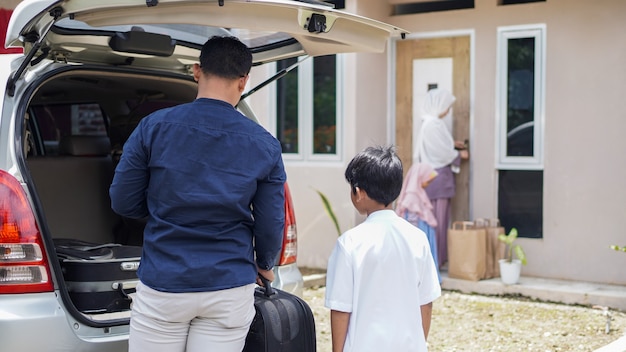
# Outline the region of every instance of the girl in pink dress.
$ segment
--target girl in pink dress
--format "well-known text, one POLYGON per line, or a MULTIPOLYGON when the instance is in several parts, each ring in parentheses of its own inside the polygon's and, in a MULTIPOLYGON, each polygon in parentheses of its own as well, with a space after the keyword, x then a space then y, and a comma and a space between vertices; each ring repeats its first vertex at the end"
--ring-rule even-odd
POLYGON ((404 178, 401 192, 396 203, 396 213, 417 227, 425 233, 427 237, 432 255, 437 267, 437 274, 441 283, 441 277, 439 272, 436 233, 437 220, 434 215, 432 205, 425 190, 428 185, 437 175, 437 173, 432 166, 422 163, 416 163, 411 166, 404 178))

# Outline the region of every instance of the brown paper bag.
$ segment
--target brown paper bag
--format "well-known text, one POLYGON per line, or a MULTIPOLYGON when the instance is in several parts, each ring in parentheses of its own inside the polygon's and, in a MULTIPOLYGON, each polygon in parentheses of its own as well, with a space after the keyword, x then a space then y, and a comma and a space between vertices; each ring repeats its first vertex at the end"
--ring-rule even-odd
POLYGON ((486 232, 486 259, 485 257, 486 265, 484 279, 494 278, 500 276, 499 259, 504 258, 505 252, 505 244, 498 239, 498 236, 506 230, 500 226, 499 219, 483 219, 479 218, 474 221, 474 226, 478 228, 484 228, 486 232))
POLYGON ((467 221, 457 221, 452 224, 452 226, 448 231, 448 277, 476 281, 483 278, 485 274, 486 264, 486 231, 484 227, 478 229, 473 222, 467 221))

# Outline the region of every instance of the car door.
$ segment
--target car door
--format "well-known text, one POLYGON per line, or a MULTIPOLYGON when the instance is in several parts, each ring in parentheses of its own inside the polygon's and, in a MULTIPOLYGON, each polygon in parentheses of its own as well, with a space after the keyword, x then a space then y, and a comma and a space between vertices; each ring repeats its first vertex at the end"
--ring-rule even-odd
POLYGON ((5 43, 7 47, 23 47, 30 60, 42 55, 64 60, 89 62, 95 60, 112 63, 120 60, 120 52, 133 54, 135 58, 133 65, 143 65, 171 70, 189 70, 189 64, 197 60, 197 51, 208 35, 218 34, 226 28, 253 49, 255 64, 303 55, 315 56, 351 52, 382 52, 389 37, 406 35, 404 30, 378 21, 334 9, 326 3, 316 1, 270 0, 225 0, 203 1, 179 0, 148 0, 144 3, 130 0, 103 1, 95 0, 25 0, 18 5, 9 23, 5 43), (133 33, 120 39, 115 33, 133 33))

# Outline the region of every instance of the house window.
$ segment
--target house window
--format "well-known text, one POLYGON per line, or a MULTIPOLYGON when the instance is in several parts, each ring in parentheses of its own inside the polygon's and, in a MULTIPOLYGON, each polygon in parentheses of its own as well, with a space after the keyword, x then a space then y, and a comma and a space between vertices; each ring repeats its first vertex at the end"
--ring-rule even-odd
POLYGON ((540 2, 544 2, 547 0, 499 0, 498 3, 498 5, 511 5, 529 3, 540 2))
MULTIPOLYGON (((305 60, 297 67, 276 82, 275 114, 276 118, 276 135, 281 144, 285 159, 298 160, 332 160, 337 159, 339 145, 340 127, 338 120, 340 106, 338 93, 339 75, 338 65, 339 57, 335 55, 328 55, 305 60)), ((288 67, 296 63, 298 59, 288 59, 277 62, 276 67, 277 71, 288 67)))
MULTIPOLYGON (((276 135, 281 144, 283 153, 288 153, 295 154, 299 153, 299 125, 298 102, 298 67, 277 81, 276 103, 277 129, 276 135)), ((290 66, 296 62, 297 58, 277 61, 277 72, 290 66)))
POLYGON ((314 58, 313 66, 313 129, 314 133, 313 140, 313 153, 318 154, 336 154, 336 109, 337 105, 336 92, 337 76, 336 71, 336 60, 335 56, 323 56, 314 58))
POLYGON ((543 160, 543 139, 544 111, 545 25, 527 26, 505 27, 498 29, 498 85, 497 89, 498 157, 499 180, 498 185, 498 216, 507 230, 516 227, 521 237, 542 238, 543 160))
POLYGON ((345 0, 326 0, 325 2, 332 4, 333 4, 335 9, 344 9, 345 7, 345 0))
POLYGON ((499 170, 499 176, 498 205, 498 217, 501 223, 505 228, 507 234, 511 228, 516 228, 520 237, 537 238, 542 238, 543 188, 543 171, 519 170, 499 170))
POLYGON ((423 1, 407 1, 406 3, 398 4, 393 6, 393 15, 403 15, 436 12, 449 11, 463 9, 471 9, 475 7, 475 0, 449 0, 445 1, 437 0, 428 1, 421 0, 423 1))
POLYGON ((30 151, 38 155, 54 155, 58 154, 60 140, 64 137, 74 135, 82 135, 107 136, 107 128, 108 122, 99 104, 95 103, 80 103, 66 104, 62 103, 48 105, 34 106, 30 112, 32 117, 30 120, 32 125, 30 127, 33 131, 37 131, 36 135, 40 138, 39 145, 35 145, 36 151, 30 151))
POLYGON ((500 169, 543 169, 543 148, 544 82, 545 55, 544 51, 545 35, 545 25, 536 27, 505 27, 498 30, 498 93, 499 155, 498 161, 500 169))

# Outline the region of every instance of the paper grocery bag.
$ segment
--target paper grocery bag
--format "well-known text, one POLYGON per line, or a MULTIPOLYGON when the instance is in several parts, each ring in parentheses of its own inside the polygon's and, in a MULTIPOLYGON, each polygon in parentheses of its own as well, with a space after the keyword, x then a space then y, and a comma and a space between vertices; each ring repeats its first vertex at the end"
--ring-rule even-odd
POLYGON ((474 223, 469 221, 459 221, 453 222, 452 226, 448 231, 448 277, 476 281, 480 280, 485 276, 486 264, 486 231, 484 227, 477 228, 474 223))
POLYGON ((494 278, 500 276, 499 259, 504 258, 505 250, 505 244, 498 239, 499 235, 504 233, 505 229, 500 224, 499 219, 485 219, 479 218, 474 220, 474 226, 478 228, 484 228, 486 232, 486 265, 484 279, 494 278))

